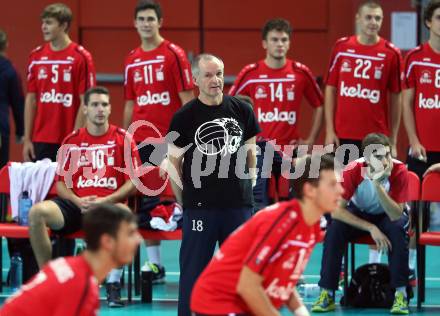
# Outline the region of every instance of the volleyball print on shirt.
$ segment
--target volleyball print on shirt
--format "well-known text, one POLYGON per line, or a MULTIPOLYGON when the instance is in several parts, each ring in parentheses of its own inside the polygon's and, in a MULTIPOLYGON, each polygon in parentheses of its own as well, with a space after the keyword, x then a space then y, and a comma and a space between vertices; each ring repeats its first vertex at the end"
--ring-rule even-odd
POLYGON ((203 123, 197 130, 195 134, 195 143, 199 151, 208 156, 220 154, 224 156, 228 154, 234 154, 239 148, 242 140, 243 132, 236 119, 231 118, 221 118, 203 123))

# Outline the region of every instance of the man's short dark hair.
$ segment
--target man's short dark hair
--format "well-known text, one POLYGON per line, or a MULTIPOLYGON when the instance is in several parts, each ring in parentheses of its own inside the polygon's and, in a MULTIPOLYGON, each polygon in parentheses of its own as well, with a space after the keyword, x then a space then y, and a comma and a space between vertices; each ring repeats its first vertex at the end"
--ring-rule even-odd
POLYGON ((63 3, 55 3, 49 5, 45 7, 41 15, 41 19, 49 18, 53 18, 57 20, 59 24, 61 24, 66 23, 67 25, 66 31, 68 31, 70 27, 72 20, 73 15, 71 10, 68 6, 63 3))
POLYGON ((370 133, 362 140, 361 149, 361 150, 364 156, 365 154, 365 149, 370 145, 382 145, 386 147, 390 147, 391 145, 389 139, 386 135, 379 133, 370 133))
POLYGON ((432 18, 435 10, 439 8, 440 8, 440 0, 431 0, 424 9, 423 16, 425 26, 428 28, 427 23, 427 21, 432 21, 432 18))
POLYGON ((326 154, 322 155, 318 154, 313 154, 297 159, 296 166, 297 167, 304 171, 298 178, 292 180, 291 184, 295 192, 295 196, 299 199, 303 199, 303 188, 306 183, 308 183, 314 186, 318 185, 322 171, 327 170, 335 170, 335 158, 333 154, 326 154), (319 167, 319 174, 314 174, 312 168, 316 168, 319 167))
POLYGON ((110 97, 109 91, 106 87, 100 86, 96 86, 91 88, 90 88, 85 92, 84 97, 84 104, 87 105, 88 105, 90 100, 90 96, 93 94, 104 94, 110 97))
POLYGON ((267 39, 267 36, 269 32, 274 30, 276 31, 288 33, 289 39, 292 33, 292 28, 290 24, 287 20, 280 18, 276 18, 278 19, 272 19, 266 22, 266 23, 262 29, 262 39, 265 40, 267 39))
POLYGON ((162 20, 162 10, 160 4, 154 1, 150 0, 139 0, 137 4, 134 11, 134 17, 136 20, 138 12, 150 9, 155 11, 158 20, 162 20))
POLYGON ((360 13, 361 9, 365 7, 367 7, 373 9, 379 8, 382 9, 382 7, 379 1, 372 0, 368 0, 360 3, 358 7, 357 13, 360 13))
POLYGON ((122 222, 132 223, 136 223, 136 216, 129 210, 114 204, 105 203, 94 206, 84 214, 82 221, 82 226, 85 236, 85 241, 89 250, 96 251, 100 248, 100 240, 102 235, 107 234, 114 238, 117 238, 118 231, 122 222))
POLYGON ((0 52, 2 52, 6 50, 6 48, 8 41, 6 32, 1 29, 0 30, 0 52))

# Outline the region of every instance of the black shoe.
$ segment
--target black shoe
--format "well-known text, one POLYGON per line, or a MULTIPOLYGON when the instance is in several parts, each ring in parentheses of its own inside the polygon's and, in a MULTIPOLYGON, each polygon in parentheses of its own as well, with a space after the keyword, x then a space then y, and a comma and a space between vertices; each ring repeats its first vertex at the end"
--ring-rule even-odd
POLYGON ((155 264, 147 261, 142 269, 144 271, 152 271, 153 273, 152 280, 152 284, 161 284, 165 283, 165 270, 164 266, 155 264))
POLYGON ((116 282, 112 283, 108 283, 106 284, 107 298, 108 306, 111 307, 121 307, 125 306, 124 302, 121 299, 121 287, 119 282, 116 282))

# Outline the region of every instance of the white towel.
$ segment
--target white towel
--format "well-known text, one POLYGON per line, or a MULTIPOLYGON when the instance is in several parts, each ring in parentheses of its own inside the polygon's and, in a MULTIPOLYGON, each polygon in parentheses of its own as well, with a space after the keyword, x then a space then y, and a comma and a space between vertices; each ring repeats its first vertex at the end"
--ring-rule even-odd
POLYGON ((22 163, 12 162, 9 167, 10 189, 10 197, 12 213, 12 217, 14 220, 18 215, 18 203, 22 193, 27 190, 33 203, 33 204, 37 203, 45 199, 53 183, 56 171, 57 163, 47 158, 36 162, 28 162, 22 163))
POLYGON ((174 203, 174 206, 173 213, 170 217, 168 222, 166 222, 163 218, 159 217, 153 217, 150 221, 150 226, 154 229, 156 229, 164 231, 175 231, 178 225, 178 221, 182 219, 183 215, 182 207, 177 203, 174 203))

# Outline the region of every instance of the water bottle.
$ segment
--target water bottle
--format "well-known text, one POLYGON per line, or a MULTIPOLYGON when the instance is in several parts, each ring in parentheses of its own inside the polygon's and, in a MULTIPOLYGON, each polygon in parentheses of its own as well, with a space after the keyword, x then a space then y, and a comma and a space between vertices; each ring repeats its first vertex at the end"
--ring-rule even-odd
POLYGON ((317 284, 301 284, 297 286, 297 290, 302 299, 309 298, 314 298, 312 299, 318 298, 318 297, 320 293, 320 286, 317 284))
POLYGON ((32 206, 32 200, 31 200, 27 191, 24 191, 19 201, 19 225, 26 226, 30 225, 29 224, 28 217, 29 211, 32 206))
POLYGON ((141 302, 144 303, 151 303, 152 301, 152 286, 153 272, 148 264, 146 264, 142 267, 141 272, 141 302))
POLYGON ((10 284, 12 293, 16 292, 21 286, 22 285, 23 267, 23 263, 22 258, 21 258, 19 253, 14 253, 11 258, 10 263, 11 261, 10 274, 10 284))

